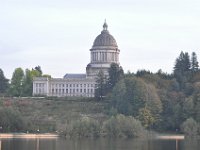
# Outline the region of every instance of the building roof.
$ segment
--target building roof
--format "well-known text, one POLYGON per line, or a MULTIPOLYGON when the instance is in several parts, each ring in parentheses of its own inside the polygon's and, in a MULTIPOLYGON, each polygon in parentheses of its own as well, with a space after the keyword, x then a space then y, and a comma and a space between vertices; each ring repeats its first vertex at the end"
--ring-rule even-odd
POLYGON ((103 46, 107 46, 118 47, 116 41, 112 35, 111 35, 107 29, 108 27, 107 23, 105 22, 103 26, 103 29, 100 35, 98 35, 94 41, 93 46, 94 47, 103 46))
POLYGON ((71 74, 66 74, 64 77, 64 79, 82 79, 86 78, 86 74, 73 74, 69 73, 71 74))

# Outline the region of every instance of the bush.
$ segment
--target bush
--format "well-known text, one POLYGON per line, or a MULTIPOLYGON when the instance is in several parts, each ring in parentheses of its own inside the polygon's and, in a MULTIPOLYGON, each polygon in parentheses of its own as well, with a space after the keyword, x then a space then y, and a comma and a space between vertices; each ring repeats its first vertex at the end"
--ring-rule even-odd
POLYGON ((24 121, 21 116, 21 115, 18 111, 8 108, 1 108, 0 111, 0 127, 2 127, 1 131, 4 132, 19 132, 24 130, 25 129, 25 125, 24 121))
POLYGON ((141 121, 136 120, 135 118, 130 116, 126 117, 126 116, 120 114, 120 115, 115 116, 115 117, 113 116, 108 120, 104 122, 103 126, 103 130, 106 135, 112 137, 126 137, 130 138, 134 137, 138 137, 142 135, 144 130, 140 122, 141 121))
POLYGON ((187 136, 193 137, 191 136, 197 136, 198 134, 198 123, 192 118, 190 118, 188 119, 184 122, 183 123, 181 126, 181 129, 183 133, 187 136))
POLYGON ((100 134, 100 127, 99 122, 91 118, 87 117, 83 117, 82 119, 75 121, 68 125, 67 131, 67 135, 68 133, 70 137, 98 137, 100 134))

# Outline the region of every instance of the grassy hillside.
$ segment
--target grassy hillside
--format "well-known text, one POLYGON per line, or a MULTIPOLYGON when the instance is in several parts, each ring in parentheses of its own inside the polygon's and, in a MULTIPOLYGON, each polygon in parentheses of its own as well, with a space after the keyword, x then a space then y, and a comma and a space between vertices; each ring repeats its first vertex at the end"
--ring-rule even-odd
POLYGON ((57 131, 61 132, 66 129, 67 124, 68 124, 73 121, 77 120, 85 116, 91 117, 96 119, 101 122, 107 118, 107 115, 105 114, 107 107, 108 104, 105 102, 98 102, 93 99, 77 98, 23 98, 0 98, 0 104, 1 108, 9 108, 9 109, 18 111, 20 115, 24 121, 27 127, 25 128, 30 132, 36 132, 39 128, 40 132, 51 132, 57 131))

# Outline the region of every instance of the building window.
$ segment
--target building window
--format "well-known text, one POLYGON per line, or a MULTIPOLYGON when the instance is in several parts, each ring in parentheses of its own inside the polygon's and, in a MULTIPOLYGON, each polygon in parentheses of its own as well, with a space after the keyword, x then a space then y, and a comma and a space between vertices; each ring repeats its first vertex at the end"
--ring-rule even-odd
POLYGON ((66 89, 66 93, 68 93, 68 89, 66 89))
POLYGON ((63 90, 63 94, 65 90, 63 88, 62 92, 63 90))
POLYGON ((84 93, 86 93, 86 89, 84 89, 84 93))
POLYGON ((54 93, 54 89, 52 89, 52 93, 54 93))
POLYGON ((75 89, 73 89, 73 93, 75 93, 75 89))
POLYGON ((70 87, 72 87, 72 85, 70 83, 70 87))
POLYGON ((79 91, 77 88, 76 90, 77 94, 79 91))
POLYGON ((82 93, 82 89, 80 89, 80 93, 82 93))
POLYGON ((91 93, 93 93, 93 89, 91 89, 91 93))
POLYGON ((64 88, 64 83, 63 86, 64 88))

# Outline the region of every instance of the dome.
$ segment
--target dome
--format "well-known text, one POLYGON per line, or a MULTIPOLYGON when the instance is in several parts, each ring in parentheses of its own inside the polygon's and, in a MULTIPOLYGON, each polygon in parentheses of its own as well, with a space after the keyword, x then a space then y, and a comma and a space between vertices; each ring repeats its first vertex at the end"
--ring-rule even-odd
POLYGON ((100 46, 108 46, 117 47, 117 45, 116 41, 112 35, 108 33, 110 32, 107 30, 108 26, 106 22, 105 22, 103 26, 103 30, 100 35, 98 35, 94 41, 93 46, 93 47, 100 46))

